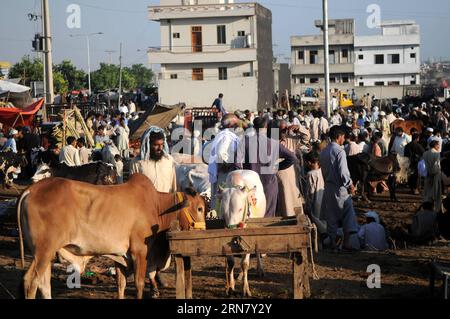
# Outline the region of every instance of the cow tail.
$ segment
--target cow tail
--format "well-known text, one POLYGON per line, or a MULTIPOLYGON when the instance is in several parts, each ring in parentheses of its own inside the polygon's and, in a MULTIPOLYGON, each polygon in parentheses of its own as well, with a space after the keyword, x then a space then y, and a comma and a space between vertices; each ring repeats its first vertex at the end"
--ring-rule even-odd
POLYGON ((17 218, 19 233, 20 250, 22 269, 26 268, 25 267, 24 249, 23 234, 21 223, 22 203, 30 193, 30 192, 31 191, 27 190, 22 194, 18 203, 17 210, 17 218))

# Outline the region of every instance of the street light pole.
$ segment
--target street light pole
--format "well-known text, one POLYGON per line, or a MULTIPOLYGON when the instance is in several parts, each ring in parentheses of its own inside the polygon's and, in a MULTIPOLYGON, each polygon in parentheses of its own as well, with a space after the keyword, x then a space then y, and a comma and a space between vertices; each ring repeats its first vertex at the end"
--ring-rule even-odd
POLYGON ((328 0, 323 0, 323 25, 324 47, 324 69, 325 91, 325 110, 328 117, 332 116, 331 115, 330 102, 330 93, 329 88, 330 84, 329 61, 329 43, 328 10, 328 0))
POLYGON ((88 55, 87 53, 88 59, 88 81, 89 93, 89 97, 91 94, 91 77, 90 60, 90 50, 89 35, 86 35, 87 45, 87 49, 88 55))
POLYGON ((87 47, 87 51, 88 69, 88 79, 89 95, 91 95, 91 77, 90 58, 90 41, 89 37, 93 35, 101 35, 104 33, 102 32, 98 32, 96 33, 86 34, 74 35, 70 35, 70 37, 78 37, 82 36, 86 37, 87 47))

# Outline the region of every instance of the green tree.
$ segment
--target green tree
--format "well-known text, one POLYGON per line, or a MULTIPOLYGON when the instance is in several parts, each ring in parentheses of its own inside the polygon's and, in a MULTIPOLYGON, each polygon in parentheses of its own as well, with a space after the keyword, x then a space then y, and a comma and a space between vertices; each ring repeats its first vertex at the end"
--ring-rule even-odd
POLYGON ((79 90, 87 87, 87 77, 86 73, 82 70, 77 69, 70 60, 63 60, 60 64, 54 65, 54 72, 60 73, 65 81, 67 82, 68 90, 72 91, 73 90, 79 90))
POLYGON ((153 79, 154 74, 153 74, 152 70, 146 67, 142 64, 134 64, 129 68, 125 68, 134 78, 136 81, 136 87, 142 88, 146 88, 151 87, 151 86, 153 79))
MULTIPOLYGON (((119 78, 120 70, 119 66, 111 64, 101 63, 99 69, 91 73, 91 83, 93 90, 100 90, 115 89, 119 87, 119 78)), ((136 88, 136 81, 133 75, 126 68, 122 70, 122 89, 128 90, 136 88)))
POLYGON ((21 61, 13 65, 9 73, 9 78, 21 78, 24 85, 29 86, 31 81, 43 81, 43 74, 44 74, 42 62, 37 58, 35 58, 32 61, 28 55, 23 57, 21 61))
POLYGON ((69 84, 67 80, 65 79, 63 74, 58 72, 54 72, 53 74, 54 90, 57 93, 61 94, 65 94, 68 92, 69 88, 69 84))

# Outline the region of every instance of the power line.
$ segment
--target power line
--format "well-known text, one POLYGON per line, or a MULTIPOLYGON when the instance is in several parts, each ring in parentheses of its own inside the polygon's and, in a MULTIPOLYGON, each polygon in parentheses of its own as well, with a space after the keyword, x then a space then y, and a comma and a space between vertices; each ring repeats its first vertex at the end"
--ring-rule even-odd
MULTIPOLYGON (((104 7, 89 4, 81 3, 77 3, 82 7, 86 7, 98 10, 113 12, 127 13, 134 14, 142 14, 143 12, 142 10, 140 11, 127 10, 110 8, 104 7)), ((66 2, 70 4, 71 2, 72 1, 66 0, 66 2)))

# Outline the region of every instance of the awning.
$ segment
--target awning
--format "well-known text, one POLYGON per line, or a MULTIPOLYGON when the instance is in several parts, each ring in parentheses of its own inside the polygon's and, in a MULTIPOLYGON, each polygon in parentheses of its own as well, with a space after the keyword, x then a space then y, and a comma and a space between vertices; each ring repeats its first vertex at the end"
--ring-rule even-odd
POLYGON ((37 113, 44 103, 44 99, 42 99, 22 109, 14 108, 16 107, 10 108, 0 108, 0 121, 5 127, 28 126, 32 127, 35 114, 37 113))
POLYGON ((157 126, 164 129, 168 127, 172 120, 185 108, 185 104, 178 104, 174 106, 168 106, 157 104, 153 108, 149 110, 145 113, 137 120, 130 124, 130 140, 136 140, 140 139, 143 134, 146 130, 152 126, 157 126))

